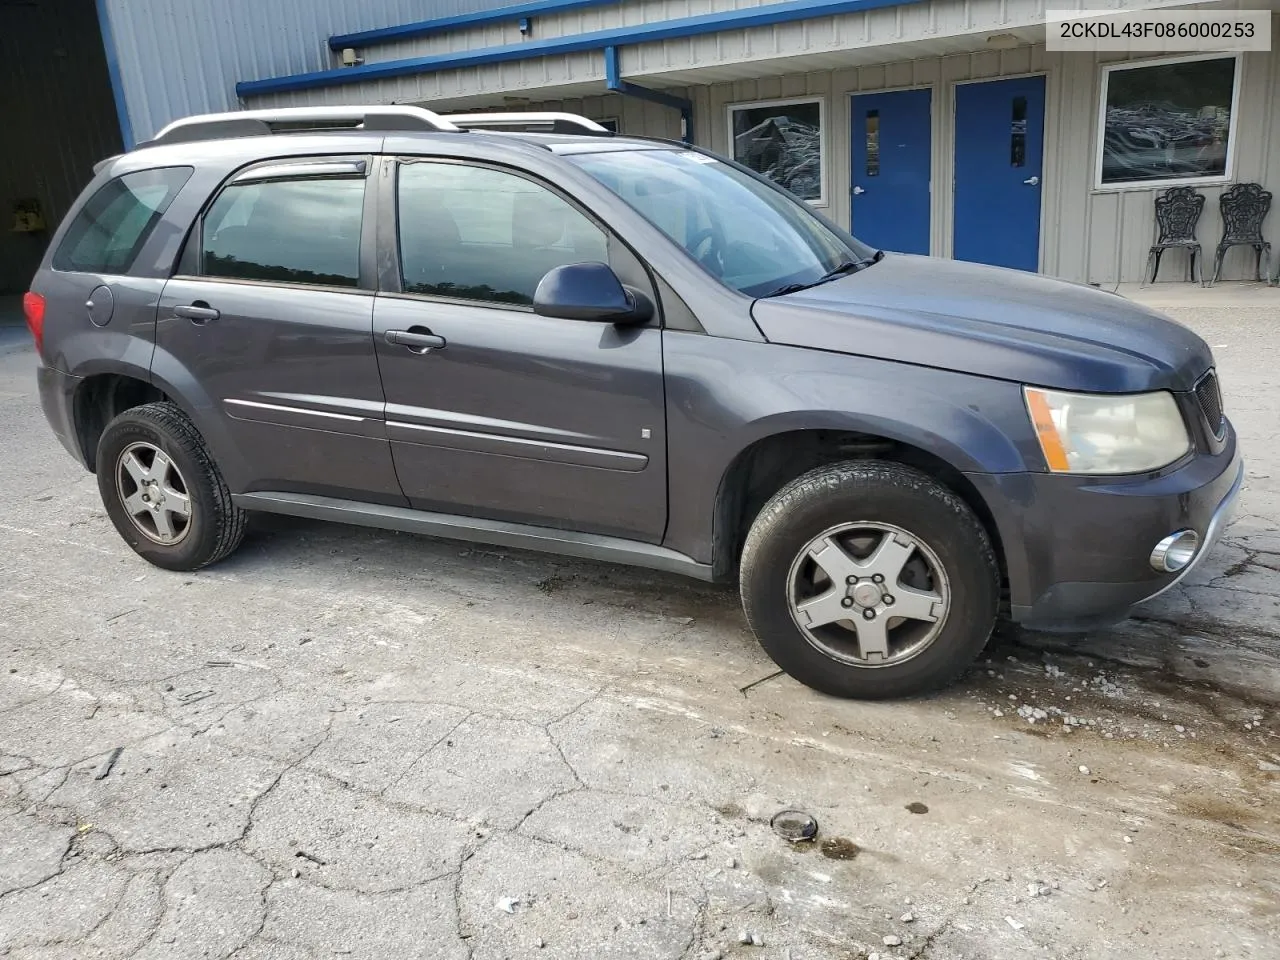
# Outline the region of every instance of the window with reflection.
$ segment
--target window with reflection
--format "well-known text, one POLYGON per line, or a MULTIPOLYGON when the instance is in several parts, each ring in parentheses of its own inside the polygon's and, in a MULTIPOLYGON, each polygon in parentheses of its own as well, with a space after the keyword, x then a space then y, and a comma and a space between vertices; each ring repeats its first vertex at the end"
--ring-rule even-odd
POLYGON ((877 108, 866 111, 865 128, 866 156, 866 175, 870 177, 879 176, 880 169, 879 112, 877 108))
POLYGON ((1106 68, 1103 77, 1103 129, 1099 178, 1102 185, 1156 181, 1189 181, 1227 176, 1238 59, 1233 56, 1118 65, 1106 68))
POLYGON ((342 287, 358 287, 360 242, 365 182, 363 178, 319 178, 233 184, 221 193, 204 219, 201 273, 206 276, 342 287))
POLYGON ((823 183, 822 104, 820 99, 804 99, 730 106, 730 122, 733 159, 772 180, 801 199, 823 203, 823 183))
POLYGON ((141 248, 178 192, 191 176, 193 167, 183 166, 138 171, 112 180, 99 189, 83 206, 66 232, 53 258, 53 268, 63 271, 123 273, 131 267, 141 248))
POLYGON ((1016 168, 1026 166, 1027 97, 1019 95, 1012 98, 1011 139, 1011 166, 1016 168))

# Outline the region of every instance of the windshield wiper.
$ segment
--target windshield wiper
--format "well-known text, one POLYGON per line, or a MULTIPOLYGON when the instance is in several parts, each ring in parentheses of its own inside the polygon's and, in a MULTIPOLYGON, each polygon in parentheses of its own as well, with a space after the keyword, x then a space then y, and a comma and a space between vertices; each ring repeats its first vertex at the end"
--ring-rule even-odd
POLYGON ((784 285, 763 295, 766 298, 780 296, 811 288, 824 283, 832 281, 870 265, 871 263, 876 262, 874 257, 872 260, 845 260, 816 280, 804 283, 794 282, 784 285))

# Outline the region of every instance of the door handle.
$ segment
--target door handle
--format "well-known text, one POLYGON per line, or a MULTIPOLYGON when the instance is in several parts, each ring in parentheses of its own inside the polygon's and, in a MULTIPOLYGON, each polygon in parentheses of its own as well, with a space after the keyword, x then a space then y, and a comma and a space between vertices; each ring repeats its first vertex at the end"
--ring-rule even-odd
POLYGON ((1033 175, 1023 181, 1024 184, 1034 186, 1038 185, 1040 182, 1040 176, 1033 175))
POLYGON ((220 312, 200 300, 190 305, 178 305, 173 307, 172 312, 175 317, 187 319, 199 325, 219 318, 220 312))
POLYGON ((443 349, 447 343, 444 337, 435 335, 425 328, 416 327, 409 330, 388 330, 385 334, 385 341, 392 345, 398 345, 407 347, 414 352, 424 355, 438 349, 443 349))
POLYGON ((853 186, 851 193, 856 196, 865 193, 865 189, 859 186, 853 186))

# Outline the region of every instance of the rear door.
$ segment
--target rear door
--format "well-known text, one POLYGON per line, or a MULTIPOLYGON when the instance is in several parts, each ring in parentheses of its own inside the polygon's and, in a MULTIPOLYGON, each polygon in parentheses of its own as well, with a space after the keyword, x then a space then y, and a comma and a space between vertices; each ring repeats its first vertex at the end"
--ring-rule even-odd
POLYGON ((388 162, 395 176, 386 178, 385 214, 398 207, 398 233, 390 215, 382 249, 396 253, 375 306, 375 339, 387 402, 387 430, 401 487, 415 508, 660 542, 666 523, 666 446, 660 325, 632 327, 535 316, 530 305, 539 280, 556 265, 592 261, 610 263, 626 283, 648 287, 648 275, 637 259, 599 224, 546 184, 512 170, 468 162, 407 158, 388 162), (439 338, 439 346, 429 349, 388 342, 387 335, 398 331, 439 338))
POLYGON ((158 313, 156 371, 182 371, 233 448, 244 474, 236 493, 263 490, 309 493, 403 505, 385 434, 382 391, 372 340, 375 269, 372 262, 373 215, 366 215, 367 156, 273 161, 243 170, 223 187, 194 227, 175 276, 165 286, 158 313))

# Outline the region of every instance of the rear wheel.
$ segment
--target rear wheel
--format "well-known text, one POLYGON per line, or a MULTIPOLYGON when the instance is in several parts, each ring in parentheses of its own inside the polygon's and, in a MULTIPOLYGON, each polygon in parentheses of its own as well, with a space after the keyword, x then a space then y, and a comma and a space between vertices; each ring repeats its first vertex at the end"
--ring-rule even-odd
POLYGON ((959 497, 920 471, 899 464, 874 461, 854 461, 817 468, 785 486, 765 505, 749 532, 742 557, 740 586, 747 619, 768 653, 787 672, 810 687, 838 696, 877 699, 917 694, 948 683, 971 663, 986 643, 994 624, 999 594, 998 568, 989 537, 976 516, 959 497))
POLYGON ((137 553, 154 564, 170 570, 194 570, 220 560, 234 550, 243 538, 247 515, 232 503, 230 493, 195 427, 176 405, 159 401, 127 410, 108 423, 97 448, 96 471, 103 503, 117 531, 137 553))

